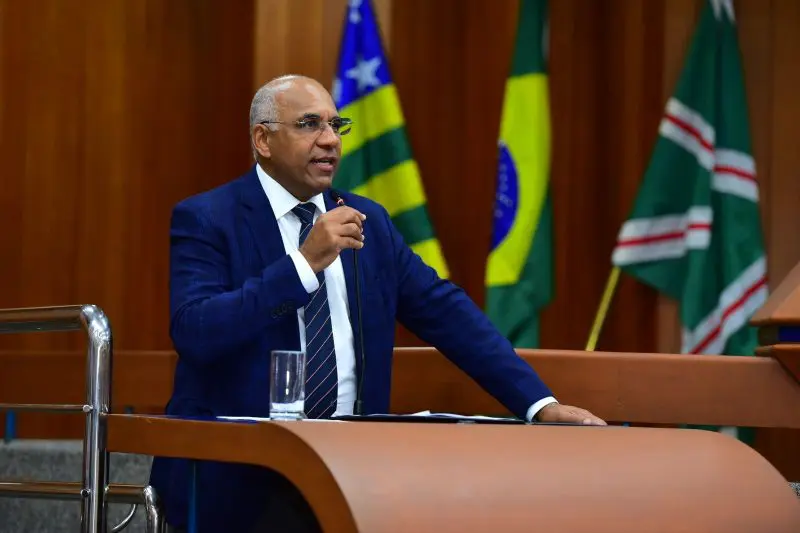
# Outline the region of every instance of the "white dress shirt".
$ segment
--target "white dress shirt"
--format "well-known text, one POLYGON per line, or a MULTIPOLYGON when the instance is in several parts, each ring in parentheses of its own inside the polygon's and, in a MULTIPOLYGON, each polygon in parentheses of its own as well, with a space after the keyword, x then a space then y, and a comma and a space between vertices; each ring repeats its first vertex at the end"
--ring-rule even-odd
MULTIPOLYGON (((333 263, 324 270, 337 363, 338 389, 337 408, 334 415, 352 415, 356 392, 356 373, 353 332, 349 319, 348 301, 344 273, 340 257, 337 256, 333 263)), ((310 293, 318 289, 319 283, 315 274, 306 260, 298 250, 301 221, 291 210, 302 203, 270 176, 257 163, 256 168, 258 177, 269 201, 278 224, 285 250, 293 261, 304 288, 310 293)), ((556 401, 553 397, 546 397, 536 402, 528 410, 526 418, 530 421, 541 408, 556 401)), ((301 306, 297 311, 301 350, 306 350, 304 310, 301 306)), ((326 209, 323 196, 319 194, 308 200, 317 207, 314 217, 314 222, 326 209)))
MULTIPOLYGON (((355 379, 356 373, 353 334, 349 318, 348 303, 344 272, 339 256, 324 271, 328 300, 330 311, 338 379, 338 393, 336 415, 352 414, 356 394, 355 379)), ((307 261, 298 250, 301 221, 291 210, 302 203, 263 170, 260 165, 256 165, 257 174, 270 203, 279 227, 285 250, 294 263, 302 283, 307 292, 312 293, 319 287, 318 279, 307 261)), ((301 306, 297 311, 301 350, 305 351, 306 347, 304 310, 301 306)), ((319 194, 308 200, 316 206, 314 222, 326 209, 323 197, 319 194)))

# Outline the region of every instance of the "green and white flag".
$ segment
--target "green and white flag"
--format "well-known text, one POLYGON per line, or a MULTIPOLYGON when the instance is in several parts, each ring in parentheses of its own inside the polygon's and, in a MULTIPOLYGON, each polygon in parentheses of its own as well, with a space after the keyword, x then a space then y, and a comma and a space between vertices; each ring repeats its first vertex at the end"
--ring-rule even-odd
POLYGON ((683 353, 752 355, 757 344, 756 330, 748 325, 749 320, 767 299, 767 266, 758 203, 759 191, 751 148, 745 91, 732 0, 708 0, 705 5, 674 95, 669 99, 659 130, 659 136, 631 215, 621 228, 612 260, 621 270, 679 302, 683 353))

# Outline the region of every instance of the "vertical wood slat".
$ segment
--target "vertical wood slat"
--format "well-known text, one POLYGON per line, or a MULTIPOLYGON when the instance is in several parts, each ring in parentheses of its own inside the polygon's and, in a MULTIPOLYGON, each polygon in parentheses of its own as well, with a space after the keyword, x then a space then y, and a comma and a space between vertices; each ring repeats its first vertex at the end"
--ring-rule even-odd
MULTIPOLYGON (((688 52, 688 48, 695 31, 701 5, 701 0, 676 0, 664 2, 664 49, 662 97, 661 110, 662 114, 667 101, 674 93, 679 77, 684 66, 688 52)), ((659 295, 657 299, 657 347, 658 351, 670 353, 679 353, 681 349, 681 332, 678 305, 675 301, 663 295, 659 295)))
POLYGON ((797 139, 800 135, 800 106, 796 97, 800 74, 796 67, 796 58, 800 52, 800 4, 791 0, 773 0, 772 49, 773 74, 772 87, 772 113, 771 150, 769 224, 772 230, 769 236, 769 245, 772 252, 771 271, 771 285, 775 286, 793 267, 800 257, 800 241, 795 234, 799 219, 798 210, 800 203, 800 180, 797 175, 800 164, 800 152, 797 148, 797 139))
MULTIPOLYGON (((287 74, 299 74, 315 78, 326 87, 330 88, 335 73, 348 0, 255 0, 254 23, 254 57, 253 70, 254 90, 276 76, 287 74)), ((384 46, 389 50, 391 41, 391 18, 392 0, 373 0, 373 5, 383 37, 384 46)))
MULTIPOLYGON (((603 290, 611 270, 611 254, 621 225, 628 217, 640 187, 645 170, 649 164, 661 115, 662 99, 658 96, 661 85, 663 57, 663 3, 659 1, 634 3, 618 0, 605 6, 599 26, 602 32, 598 72, 595 84, 601 94, 597 102, 600 120, 594 137, 600 148, 596 158, 602 167, 601 181, 602 187, 595 198, 600 198, 595 218, 602 226, 595 237, 602 245, 597 254, 603 276, 595 282, 603 290)), ((653 313, 656 297, 653 290, 623 275, 621 279, 598 348, 629 349, 649 351, 654 349, 653 340, 656 324, 653 313)), ((591 220, 584 220, 585 226, 591 226, 591 220)), ((574 270, 569 280, 579 274, 574 270)), ((569 301, 581 297, 577 293, 569 301)), ((595 309, 601 299, 598 294, 595 309)))
MULTIPOLYGON (((797 237, 797 228, 800 223, 800 180, 798 176, 800 157, 796 140, 800 135, 800 107, 796 95, 800 80, 800 72, 796 67, 796 59, 800 53, 800 4, 792 0, 773 0, 758 6, 749 6, 750 12, 745 12, 755 24, 757 20, 759 32, 748 35, 747 43, 763 52, 746 67, 751 100, 755 97, 758 104, 752 121, 756 126, 756 147, 761 150, 766 160, 766 173, 759 173, 766 178, 767 195, 762 208, 766 218, 769 274, 769 285, 775 288, 800 259, 800 241, 797 237), (771 65, 771 72, 765 70, 771 65)), ((800 457, 796 452, 800 447, 800 430, 759 430, 757 448, 783 472, 789 472, 793 479, 800 479, 800 457)))
MULTIPOLYGON (((604 167, 607 163, 596 135, 603 127, 599 109, 607 103, 602 101, 602 89, 595 82, 603 76, 605 65, 602 50, 611 45, 603 40, 605 19, 604 6, 572 0, 567 2, 551 2, 550 53, 551 120, 553 125, 551 193, 553 198, 556 256, 556 287, 555 302, 543 314, 542 346, 562 345, 577 349, 585 344, 603 290, 602 285, 608 273, 610 254, 608 235, 598 236, 599 229, 605 226, 600 205, 604 200, 604 167), (582 294, 579 306, 574 297, 582 294)), ((611 324, 606 323, 600 340, 606 346, 613 343, 607 334, 611 324)), ((615 298, 614 307, 620 306, 619 298, 615 298)))

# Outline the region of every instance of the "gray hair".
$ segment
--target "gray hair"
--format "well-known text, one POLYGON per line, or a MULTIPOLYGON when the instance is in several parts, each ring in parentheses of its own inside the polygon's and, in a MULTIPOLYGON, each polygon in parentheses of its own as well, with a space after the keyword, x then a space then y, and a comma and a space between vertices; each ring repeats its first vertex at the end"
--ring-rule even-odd
MULTIPOLYGON (((279 120, 277 101, 276 103, 277 95, 290 87, 293 81, 294 81, 302 76, 291 74, 278 77, 271 80, 258 89, 253 98, 250 109, 250 131, 260 122, 268 120, 279 120)), ((267 125, 273 131, 277 129, 277 125, 267 125)))
MULTIPOLYGON (((271 80, 259 88, 255 94, 251 103, 249 119, 251 146, 253 153, 254 159, 257 159, 258 154, 252 141, 252 134, 254 126, 263 121, 275 121, 279 120, 279 115, 277 101, 277 95, 290 87, 293 81, 301 76, 290 74, 278 77, 271 80)), ((279 125, 275 124, 269 124, 265 126, 272 131, 278 130, 279 125)))

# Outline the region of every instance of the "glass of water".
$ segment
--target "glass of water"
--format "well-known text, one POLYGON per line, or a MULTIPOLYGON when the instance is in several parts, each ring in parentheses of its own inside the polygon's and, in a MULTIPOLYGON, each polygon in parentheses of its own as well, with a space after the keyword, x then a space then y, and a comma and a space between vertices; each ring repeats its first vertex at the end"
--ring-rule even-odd
POLYGON ((302 351, 276 350, 271 352, 270 379, 270 419, 281 420, 297 420, 307 418, 304 413, 306 369, 306 354, 302 351))

